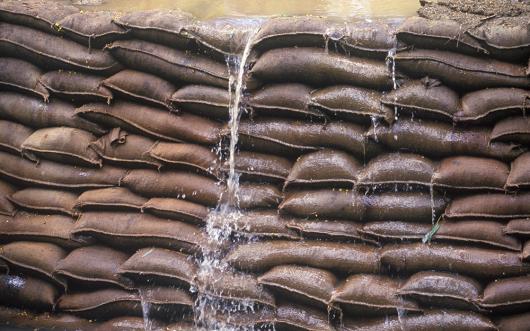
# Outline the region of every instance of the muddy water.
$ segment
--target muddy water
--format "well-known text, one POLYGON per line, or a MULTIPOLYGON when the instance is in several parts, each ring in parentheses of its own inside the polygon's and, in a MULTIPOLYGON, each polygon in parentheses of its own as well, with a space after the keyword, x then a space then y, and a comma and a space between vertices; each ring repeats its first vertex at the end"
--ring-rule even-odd
POLYGON ((345 17, 379 17, 390 16, 394 17, 414 15, 419 6, 419 0, 287 0, 133 0, 57 0, 63 2, 71 2, 85 10, 101 10, 128 11, 152 9, 178 9, 188 12, 201 19, 228 16, 263 16, 286 15, 315 15, 345 17))

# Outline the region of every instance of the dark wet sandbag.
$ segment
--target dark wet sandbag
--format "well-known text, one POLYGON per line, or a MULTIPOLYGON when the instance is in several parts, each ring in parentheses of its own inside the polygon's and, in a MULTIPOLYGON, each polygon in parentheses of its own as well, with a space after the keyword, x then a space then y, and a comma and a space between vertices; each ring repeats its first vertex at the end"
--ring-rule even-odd
POLYGON ((138 71, 127 69, 128 70, 123 70, 104 80, 102 83, 106 87, 134 100, 146 102, 159 106, 165 107, 171 110, 170 101, 171 96, 177 88, 171 83, 154 75, 138 71))
POLYGON ((285 83, 283 84, 272 84, 266 85, 259 90, 253 92, 249 98, 247 103, 253 115, 289 117, 301 118, 308 117, 313 117, 318 118, 323 117, 322 113, 310 106, 311 98, 311 92, 313 88, 302 84, 294 83, 285 83))
POLYGON ((2 260, 0 260, 0 273, 1 275, 5 275, 9 273, 9 267, 6 262, 5 262, 2 260))
POLYGON ((29 187, 15 192, 9 196, 9 200, 16 205, 22 207, 20 208, 41 212, 59 213, 73 216, 77 213, 74 209, 78 196, 78 194, 69 191, 49 189, 33 187, 29 187))
POLYGON ((395 122, 390 126, 379 125, 371 128, 365 133, 371 138, 381 143, 394 150, 404 150, 422 154, 434 157, 441 157, 455 155, 465 155, 490 157, 505 160, 512 160, 524 152, 524 148, 518 145, 499 143, 490 143, 490 137, 491 131, 485 127, 455 128, 451 124, 438 122, 415 120, 407 120, 403 119, 395 122))
POLYGON ((89 49, 96 48, 103 48, 106 44, 118 39, 123 38, 128 31, 113 22, 114 13, 107 11, 83 11, 83 12, 72 14, 65 17, 55 23, 55 28, 62 34, 68 38, 89 47, 89 49))
POLYGON ((334 116, 357 123, 368 124, 380 119, 390 122, 394 121, 394 115, 392 109, 381 105, 381 100, 382 94, 377 91, 364 88, 345 85, 337 85, 315 90, 311 94, 310 106, 314 107, 334 116))
POLYGON ((14 0, 10 1, 4 1, 0 6, 0 20, 12 23, 26 26, 38 29, 50 33, 55 33, 57 32, 54 26, 54 23, 69 15, 77 13, 80 11, 77 7, 71 5, 63 4, 41 0, 23 1, 14 0))
POLYGON ((0 303, 7 306, 23 308, 29 308, 35 311, 52 311, 57 299, 60 295, 58 289, 52 284, 37 278, 27 276, 7 275, 0 275, 0 291, 2 294, 0 297, 0 303))
POLYGON ((442 159, 432 177, 432 184, 439 187, 457 189, 486 190, 503 191, 510 171, 508 165, 503 162, 493 159, 463 156, 456 156, 442 159))
POLYGON ((148 201, 148 199, 135 194, 122 187, 110 187, 99 189, 89 190, 81 193, 75 202, 75 208, 83 211, 90 210, 141 210, 142 206, 148 201))
POLYGON ((175 83, 180 83, 185 82, 195 84, 202 84, 215 86, 223 88, 228 87, 229 76, 227 66, 203 56, 186 52, 158 44, 140 40, 126 40, 113 42, 105 47, 119 61, 128 67, 153 74, 175 83))
POLYGON ((0 57, 0 86, 7 90, 11 90, 28 93, 42 98, 46 101, 48 100, 49 94, 46 88, 40 83, 39 79, 43 73, 42 70, 30 63, 16 58, 0 57))
POLYGON ((87 329, 93 327, 94 323, 89 321, 72 315, 57 313, 35 313, 28 310, 23 310, 10 307, 0 307, 0 324, 11 327, 34 329, 53 329, 53 328, 66 330, 87 329))
POLYGON ((177 90, 171 95, 169 99, 174 107, 192 113, 210 118, 225 120, 229 118, 229 106, 230 108, 229 92, 226 88, 222 88, 205 85, 186 85, 177 90))
POLYGON ((104 78, 104 77, 79 72, 58 70, 45 73, 45 74, 40 77, 39 82, 48 89, 51 93, 69 101, 72 101, 77 103, 92 102, 103 102, 110 103, 113 98, 112 92, 101 84, 104 78))
POLYGON ((12 216, 16 213, 16 209, 15 207, 11 202, 9 198, 12 194, 16 192, 16 188, 11 184, 2 180, 0 180, 0 215, 12 216))
POLYGON ((333 304, 337 304, 345 311, 349 314, 356 315, 381 315, 392 314, 399 310, 406 312, 413 312, 420 311, 419 307, 413 302, 398 296, 398 292, 401 282, 399 279, 393 279, 387 276, 380 275, 358 274, 347 277, 340 285, 335 288, 330 301, 333 304))
POLYGON ((393 220, 400 220, 412 222, 432 222, 436 217, 442 213, 445 208, 447 202, 447 198, 434 194, 432 195, 425 192, 389 192, 391 193, 371 194, 362 197, 364 208, 364 213, 362 217, 362 221, 393 220))
POLYGON ((58 299, 56 307, 57 310, 87 318, 107 319, 119 316, 137 316, 142 317, 142 309, 140 296, 137 292, 124 290, 115 288, 107 288, 103 289, 99 289, 89 292, 80 292, 65 294, 58 299))
POLYGON ((530 153, 524 153, 512 162, 510 172, 506 184, 507 187, 511 189, 521 188, 530 186, 530 153))
POLYGON ((501 317, 497 322, 498 329, 501 331, 515 331, 524 330, 530 323, 530 311, 525 313, 506 316, 501 317))
POLYGON ((339 149, 346 151, 361 159, 369 158, 382 152, 382 147, 376 143, 365 138, 364 133, 365 129, 355 123, 341 122, 330 122, 326 124, 308 123, 298 121, 274 118, 263 118, 252 120, 241 120, 239 127, 239 141, 242 149, 265 153, 293 156, 327 147, 339 149))
MULTIPOLYGON (((250 209, 261 208, 265 209, 270 208, 275 208, 279 205, 283 198, 282 192, 274 185, 270 184, 263 184, 247 182, 240 183, 239 192, 239 196, 236 202, 237 206, 242 209, 250 209)), ((227 194, 223 194, 221 202, 225 202, 228 197, 227 194)))
POLYGON ((134 192, 147 197, 166 197, 186 199, 190 201, 213 207, 217 204, 224 187, 218 185, 213 179, 191 173, 174 171, 158 172, 156 170, 136 169, 131 171, 120 181, 121 185, 126 187, 134 192))
POLYGON ((174 320, 185 319, 191 317, 194 306, 194 300, 188 291, 183 289, 174 287, 147 286, 138 289, 143 303, 147 306, 146 312, 151 319, 156 320, 174 320))
POLYGON ((381 252, 381 264, 389 267, 394 270, 412 273, 425 270, 434 269, 441 271, 448 271, 470 276, 476 278, 491 278, 517 276, 526 274, 530 269, 530 264, 522 263, 518 253, 502 250, 498 250, 441 244, 430 244, 414 243, 412 244, 405 244, 389 245, 384 247, 381 252))
POLYGON ((101 126, 80 117, 76 116, 75 109, 73 105, 62 101, 56 100, 47 103, 35 98, 20 94, 8 92, 0 92, 0 118, 14 121, 33 128, 39 128, 59 126, 71 127, 85 130, 98 135, 103 134, 106 132, 101 126))
POLYGON ((397 113, 403 112, 412 114, 417 117, 422 118, 442 120, 452 122, 454 116, 460 109, 460 99, 458 93, 448 87, 442 85, 440 81, 426 77, 422 78, 424 79, 407 81, 397 89, 391 91, 385 94, 381 98, 381 102, 386 105, 392 107, 398 107, 397 113))
POLYGON ((32 160, 39 160, 39 158, 47 159, 53 161, 75 165, 91 167, 102 167, 102 162, 99 156, 92 150, 87 147, 98 138, 89 132, 79 129, 64 127, 52 127, 37 130, 25 140, 21 147, 23 155, 27 156, 32 160))
POLYGON ((0 150, 4 150, 10 152, 21 153, 22 149, 21 146, 24 141, 35 131, 21 124, 14 122, 0 120, 0 150))
MULTIPOLYGON (((333 331, 334 329, 326 313, 320 309, 316 309, 312 307, 289 303, 282 303, 277 306, 276 313, 272 319, 275 328, 279 330, 308 330, 333 331)), ((269 322, 271 319, 267 319, 264 321, 269 322)))
POLYGON ((354 157, 342 151, 330 149, 323 149, 318 151, 313 152, 300 156, 293 165, 285 182, 284 189, 292 187, 316 187, 332 185, 335 187, 353 187, 357 180, 358 173, 362 166, 354 157))
POLYGON ((89 236, 107 245, 116 247, 120 249, 129 248, 139 248, 153 246, 178 250, 188 253, 196 253, 201 252, 203 246, 207 243, 206 234, 197 227, 178 221, 159 218, 148 214, 120 212, 86 212, 81 215, 71 232, 73 238, 81 238, 89 236))
POLYGON ((478 281, 468 277, 450 273, 433 271, 422 271, 413 275, 399 288, 398 293, 399 296, 405 297, 424 305, 431 307, 435 307, 476 311, 478 309, 477 305, 482 295, 482 287, 478 281))
POLYGON ((0 152, 0 159, 2 166, 0 173, 10 178, 30 184, 62 188, 68 187, 73 188, 106 187, 118 185, 125 174, 125 170, 109 166, 108 165, 99 169, 91 168, 76 167, 53 162, 51 161, 41 160, 37 166, 34 162, 9 154, 0 152))
POLYGON ((376 242, 361 235, 360 231, 362 228, 362 224, 346 220, 318 220, 296 219, 290 219, 287 224, 287 228, 300 232, 303 238, 325 240, 343 242, 357 241, 362 242, 374 243, 376 242))
POLYGON ((130 281, 121 277, 117 274, 118 268, 129 258, 129 254, 106 247, 97 245, 98 246, 89 246, 78 248, 72 251, 66 256, 56 265, 54 275, 57 277, 67 280, 69 284, 81 284, 88 287, 100 285, 107 286, 116 286, 127 289, 131 288, 132 284, 130 281))
POLYGON ((111 74, 119 70, 121 66, 108 53, 101 50, 94 49, 90 50, 86 47, 69 40, 26 27, 4 23, 0 23, 0 49, 4 55, 10 56, 14 56, 26 59, 40 67, 55 69, 88 71, 104 75, 111 74))
POLYGON ((150 167, 161 168, 160 162, 150 156, 149 152, 156 143, 156 141, 150 138, 139 135, 129 134, 125 131, 119 128, 113 128, 110 132, 89 144, 89 149, 104 159, 123 166, 150 167))
POLYGON ((420 78, 426 76, 436 78, 448 85, 467 90, 474 90, 493 87, 512 87, 525 88, 530 87, 530 78, 526 76, 525 69, 523 66, 491 59, 486 59, 445 51, 436 50, 414 49, 416 50, 401 52, 395 55, 395 60, 397 69, 415 78, 420 78))
MULTIPOLYGON (((287 177, 288 176, 292 166, 292 162, 288 159, 278 156, 266 154, 241 151, 235 155, 235 171, 239 173, 242 180, 250 180, 280 182, 284 182, 287 177)), ((221 167, 222 172, 228 173, 230 166, 226 161, 221 167)))
POLYGON ((525 145, 527 146, 530 145, 530 118, 524 116, 519 117, 510 117, 500 121, 496 123, 492 131, 491 136, 491 141, 499 141, 525 145))
POLYGON ((210 211, 207 207, 199 204, 180 199, 164 198, 151 198, 144 203, 141 207, 142 212, 149 213, 159 217, 174 219, 183 221, 194 224, 205 224, 208 215, 210 211))
POLYGON ((313 48, 281 48, 267 51, 260 57, 252 67, 250 71, 251 76, 266 82, 298 82, 316 86, 335 85, 344 84, 384 90, 392 87, 391 75, 386 64, 382 61, 353 57, 327 52, 323 49, 313 48))
POLYGON ((120 267, 118 272, 121 276, 129 278, 135 281, 135 283, 173 285, 181 285, 188 287, 196 284, 196 278, 198 271, 198 267, 191 257, 182 253, 167 249, 154 247, 140 249, 125 262, 120 267))
POLYGON ((267 270, 275 266, 287 264, 295 264, 350 273, 360 273, 364 272, 369 273, 378 272, 379 268, 379 254, 377 249, 371 246, 356 244, 322 242, 320 241, 278 241, 264 241, 239 245, 226 256, 226 260, 235 267, 242 270, 255 272, 267 270))
POLYGON ((506 225, 503 232, 509 235, 512 235, 524 237, 530 237, 530 218, 526 218, 528 219, 514 219, 509 221, 506 225))
POLYGON ((452 200, 445 211, 445 215, 450 218, 475 217, 491 218, 510 219, 530 216, 530 193, 526 192, 522 192, 514 195, 501 193, 487 194, 480 194, 456 198, 452 200))
POLYGON ((178 115, 170 113, 166 110, 124 101, 119 101, 109 105, 100 103, 86 104, 76 110, 75 114, 79 116, 86 117, 108 127, 119 127, 129 132, 134 133, 145 134, 149 136, 166 140, 178 142, 182 140, 209 145, 214 145, 219 141, 220 135, 221 125, 216 122, 190 114, 183 113, 178 115))
POLYGON ((400 241, 404 240, 411 241, 416 241, 421 239, 432 229, 432 225, 427 223, 417 223, 397 221, 375 221, 363 224, 358 231, 364 236, 368 238, 373 238, 379 242, 392 241, 400 241))
POLYGON ((524 262, 530 262, 530 240, 528 240, 523 246, 521 254, 521 260, 524 262))
POLYGON ((498 279, 486 286, 480 302, 480 306, 485 309, 497 313, 506 313, 523 312, 527 311, 530 306, 530 276, 520 276, 522 277, 517 277, 498 279))
POLYGON ((454 120, 458 122, 479 123, 489 123, 498 121, 506 117, 516 115, 524 115, 526 111, 530 109, 530 92, 526 90, 518 88, 489 88, 467 93, 461 98, 461 110, 454 115, 454 120))

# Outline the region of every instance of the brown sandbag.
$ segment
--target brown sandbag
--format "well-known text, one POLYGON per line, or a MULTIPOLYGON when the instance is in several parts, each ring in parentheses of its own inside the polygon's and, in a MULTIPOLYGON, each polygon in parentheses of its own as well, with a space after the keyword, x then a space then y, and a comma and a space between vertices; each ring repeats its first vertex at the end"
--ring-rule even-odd
POLYGON ((514 315, 504 316, 499 319, 497 323, 498 329, 500 331, 518 331, 523 330, 530 325, 530 311, 525 313, 519 314, 514 315))
POLYGON ((484 158, 464 156, 457 156, 445 158, 440 162, 432 177, 432 181, 433 185, 446 188, 463 189, 490 190, 503 191, 507 181, 510 169, 505 163, 497 160, 484 158))
POLYGON ((379 242, 391 241, 420 240, 432 229, 433 225, 426 223, 417 223, 397 221, 375 221, 366 223, 357 231, 368 238, 373 238, 379 242))
POLYGON ((209 118, 213 118, 225 120, 229 118, 230 97, 229 92, 226 88, 222 88, 203 85, 186 85, 173 92, 169 99, 172 104, 177 108, 202 116, 209 118))
POLYGON ((155 246, 179 250, 190 253, 196 253, 201 252, 202 248, 207 242, 206 234, 197 227, 177 221, 158 218, 147 214, 120 212, 88 212, 81 215, 71 232, 72 236, 77 238, 81 238, 88 235, 108 245, 120 248, 136 248, 150 246, 155 246))
POLYGON ((482 294, 482 287, 478 281, 468 277, 450 273, 433 271, 421 271, 411 276, 398 290, 398 295, 411 299, 418 302, 422 305, 433 306, 444 308, 467 310, 477 310, 477 304, 482 294))
POLYGON ((56 212, 72 216, 76 214, 75 208, 76 202, 78 198, 78 194, 69 191, 48 189, 32 187, 30 187, 15 192, 8 197, 9 200, 16 205, 22 208, 42 212, 51 213, 56 212))
POLYGON ((22 151, 21 144, 35 131, 21 124, 14 122, 0 120, 0 149, 17 153, 21 153, 22 151))
MULTIPOLYGON (((287 177, 292 166, 292 162, 288 159, 278 156, 266 154, 241 151, 235 155, 235 171, 240 174, 240 178, 243 180, 248 180, 280 182, 284 182, 287 177)), ((221 170, 227 174, 230 170, 229 162, 227 161, 221 166, 221 170)))
POLYGON ((23 212, 19 212, 13 217, 0 217, 0 239, 2 242, 9 241, 27 241, 50 242, 66 248, 78 247, 79 243, 70 239, 70 233, 74 226, 74 220, 70 217, 62 215, 43 215, 31 214, 23 212))
POLYGON ((274 267, 265 273, 258 277, 258 283, 272 289, 279 296, 288 297, 290 301, 296 301, 305 304, 315 306, 320 308, 324 307, 327 308, 337 281, 336 277, 331 272, 324 270, 315 268, 292 265, 284 265, 274 267))
POLYGON ((94 323, 89 321, 72 315, 57 313, 35 313, 28 310, 24 310, 8 307, 0 307, 0 324, 10 327, 14 327, 32 329, 45 329, 49 330, 53 329, 70 330, 83 330, 88 329, 94 326, 94 323))
POLYGON ((50 2, 45 0, 35 0, 24 2, 16 0, 4 1, 0 4, 0 20, 3 21, 26 26, 42 30, 49 33, 56 33, 54 23, 66 16, 80 12, 78 7, 61 3, 50 2))
POLYGON ((119 316, 137 316, 142 317, 142 313, 141 300, 138 293, 115 288, 107 288, 105 289, 99 289, 89 292, 83 292, 71 293, 61 296, 57 302, 56 309, 71 314, 78 315, 82 317, 96 319, 107 319, 119 316))
POLYGON ((321 240, 354 242, 358 241, 371 243, 374 244, 378 244, 376 242, 362 236, 360 232, 362 228, 361 224, 346 220, 318 220, 296 219, 290 219, 286 226, 290 229, 298 231, 304 238, 319 239, 321 240))
POLYGON ((528 311, 528 307, 530 307, 530 276, 521 276, 523 277, 518 277, 499 279, 487 285, 484 290, 482 298, 480 302, 480 306, 485 309, 496 312, 521 312, 528 311))
POLYGON ((350 273, 374 273, 379 271, 379 255, 378 250, 370 246, 357 244, 337 243, 314 241, 278 241, 266 241, 244 244, 238 246, 227 255, 226 259, 230 264, 239 269, 253 272, 264 271, 278 265, 287 264, 295 264, 350 273))
POLYGON ((528 242, 527 240, 522 249, 521 256, 521 260, 524 262, 530 262, 530 239, 528 242))
POLYGON ((118 275, 118 268, 129 258, 128 254, 103 246, 89 246, 78 248, 72 251, 59 262, 56 266, 54 276, 68 280, 69 285, 72 282, 89 286, 93 286, 97 284, 110 286, 115 285, 126 289, 130 289, 132 285, 130 281, 118 275))
POLYGON ((99 169, 78 167, 71 166, 44 160, 41 160, 38 165, 23 158, 0 152, 0 163, 2 166, 0 173, 14 179, 33 185, 41 185, 60 188, 89 188, 117 186, 125 174, 125 170, 109 166, 108 165, 99 169))
POLYGON ((512 162, 510 172, 506 184, 507 188, 512 189, 522 188, 530 186, 530 153, 524 153, 517 158, 512 162))
POLYGON ((0 260, 0 274, 8 274, 9 272, 9 266, 2 260, 0 260))
MULTIPOLYGON (((238 190, 237 207, 244 209, 249 209, 260 208, 264 209, 271 208, 275 208, 279 205, 283 198, 282 192, 275 186, 270 184, 246 183, 241 183, 238 190)), ((221 202, 225 202, 228 198, 228 194, 224 194, 221 198, 221 202)), ((226 190, 222 191, 226 193, 226 190)))
POLYGON ((38 311, 52 311, 56 301, 60 294, 57 288, 53 285, 40 279, 26 276, 4 275, 0 275, 0 291, 2 294, 0 297, 0 304, 14 307, 27 308, 38 311))
POLYGON ((526 145, 530 145, 530 118, 524 116, 519 117, 510 117, 500 121, 496 123, 492 131, 491 136, 491 141, 500 141, 526 145))
POLYGON ((101 82, 106 87, 139 102, 147 102, 159 106, 165 107, 174 110, 170 105, 170 97, 177 88, 172 84, 154 75, 138 71, 128 69, 119 72, 101 82))
POLYGON ((129 132, 133 133, 146 134, 153 137, 178 142, 182 140, 209 145, 214 145, 219 141, 221 125, 213 121, 190 114, 184 113, 176 115, 163 110, 148 106, 122 101, 114 102, 112 106, 99 103, 87 104, 77 109, 76 114, 92 119, 106 126, 119 127, 129 132))
POLYGON ((173 287, 159 287, 148 286, 139 288, 139 293, 146 310, 144 312, 151 318, 155 320, 159 319, 164 320, 180 320, 190 316, 194 308, 194 301, 187 290, 173 287))
POLYGON ((147 197, 161 197, 180 198, 212 207, 216 206, 223 191, 223 187, 219 186, 215 180, 202 176, 191 173, 173 171, 159 172, 155 170, 137 169, 129 171, 122 179, 120 183, 134 192, 147 197))
POLYGON ((454 115, 454 120, 458 122, 484 122, 488 123, 495 122, 501 119, 509 116, 525 114, 526 109, 530 110, 530 92, 524 89, 505 87, 507 88, 492 88, 484 89, 468 93, 463 96, 461 100, 461 110, 454 115))
POLYGON ((43 73, 39 68, 28 62, 14 58, 2 57, 0 60, 0 86, 6 89, 10 89, 21 92, 28 92, 36 96, 42 97, 46 101, 48 100, 49 94, 45 87, 40 83, 39 79, 43 73))
POLYGON ((387 106, 399 108, 398 112, 404 111, 420 118, 429 118, 443 120, 452 122, 454 115, 461 109, 459 95, 453 90, 443 85, 438 80, 425 77, 423 79, 407 81, 397 89, 391 91, 381 96, 381 102, 387 106))
POLYGON ((355 123, 341 122, 330 122, 326 124, 310 123, 298 121, 274 118, 262 118, 253 120, 242 120, 239 124, 239 141, 241 148, 257 152, 285 155, 289 156, 298 155, 326 147, 340 149, 348 152, 359 159, 370 158, 382 152, 382 147, 376 143, 365 138, 364 133, 365 129, 355 123))
POLYGON ((508 234, 509 235, 513 235, 526 237, 530 236, 530 218, 526 218, 528 219, 516 219, 510 220, 507 224, 504 229, 504 233, 508 234))
POLYGON ((445 215, 450 218, 474 217, 495 218, 504 218, 510 219, 530 216, 530 193, 526 192, 521 192, 520 194, 510 195, 501 193, 487 194, 480 194, 456 198, 452 200, 445 211, 445 215))
POLYGON ((279 330, 297 330, 320 331, 331 331, 335 330, 331 324, 328 315, 320 309, 289 303, 283 303, 278 305, 275 316, 272 320, 274 321, 274 327, 279 330))
POLYGON ((248 100, 247 104, 253 114, 257 114, 267 116, 294 117, 298 118, 311 117, 324 117, 321 112, 309 106, 311 99, 311 94, 312 88, 303 84, 293 83, 285 83, 283 84, 272 84, 266 85, 262 88, 252 93, 248 100))
POLYGON ((365 206, 360 195, 348 190, 338 190, 320 189, 322 190, 304 191, 299 191, 287 193, 285 198, 279 206, 280 213, 293 215, 297 217, 306 218, 310 217, 312 218, 347 219, 353 221, 361 221, 365 211, 365 206))
POLYGON ((385 145, 394 150, 405 150, 438 158, 446 156, 457 155, 483 156, 505 160, 512 160, 525 151, 525 148, 518 145, 499 143, 490 143, 490 129, 483 127, 455 128, 451 124, 431 121, 411 120, 402 119, 395 122, 390 126, 379 125, 375 127, 372 126, 366 133, 367 136, 385 145))
POLYGON ((229 75, 227 66, 201 55, 193 54, 162 45, 140 40, 125 40, 113 42, 105 47, 118 60, 128 67, 147 72, 161 77, 175 83, 180 83, 185 82, 195 84, 202 84, 215 86, 224 88, 228 87, 229 75))
POLYGON ((16 188, 12 185, 2 180, 0 180, 0 215, 3 215, 12 216, 16 213, 16 209, 12 203, 9 198, 12 194, 16 192, 16 188))
POLYGON ((106 11, 97 11, 93 12, 87 11, 82 12, 69 15, 58 21, 56 21, 54 25, 56 29, 70 39, 89 47, 89 49, 96 48, 103 48, 106 44, 118 39, 120 39, 126 35, 127 30, 121 27, 113 22, 114 13, 106 11))
POLYGON ((403 271, 409 273, 432 269, 453 272, 478 278, 487 278, 506 277, 523 275, 529 272, 530 268, 530 264, 522 263, 518 253, 501 250, 497 250, 440 244, 430 244, 415 243, 409 244, 390 245, 385 246, 381 252, 381 263, 392 268, 394 270, 403 271))
POLYGON ((381 100, 382 94, 377 91, 364 88, 345 85, 337 85, 316 90, 311 93, 310 106, 321 110, 326 113, 358 123, 368 124, 376 121, 382 119, 388 122, 392 122, 394 118, 393 110, 381 105, 381 100))
POLYGON ((390 71, 384 62, 370 59, 352 57, 329 52, 316 48, 281 48, 267 51, 259 58, 250 70, 251 76, 267 82, 302 82, 310 85, 319 86, 345 84, 377 89, 389 89, 393 86, 390 71))
POLYGON ((5 23, 0 23, 0 49, 5 56, 13 56, 26 59, 30 62, 42 67, 53 69, 88 71, 104 75, 111 74, 119 70, 121 66, 114 60, 110 54, 101 50, 93 49, 89 51, 89 49, 75 42, 50 34, 22 26, 5 23))
POLYGON ((338 150, 328 149, 324 149, 306 154, 298 158, 292 167, 286 180, 285 179, 284 190, 293 186, 307 188, 324 186, 343 187, 341 186, 353 187, 357 180, 358 173, 362 166, 358 161, 347 153, 338 150))
POLYGON ((110 187, 108 188, 89 190, 82 193, 75 201, 75 208, 81 210, 121 210, 125 209, 136 210, 140 211, 142 207, 148 200, 148 199, 135 194, 122 187, 110 187))
POLYGON ((112 92, 101 84, 104 77, 73 71, 68 71, 59 70, 46 73, 40 77, 39 82, 48 89, 51 93, 68 100, 80 103, 89 102, 105 102, 110 103, 113 98, 112 92))
POLYGON ((156 143, 156 141, 150 138, 139 135, 130 134, 119 128, 114 128, 109 133, 90 143, 89 145, 89 149, 104 159, 125 166, 146 166, 160 168, 161 164, 149 155, 149 151, 156 143))
POLYGON ((151 198, 144 203, 141 207, 142 212, 149 213, 159 217, 179 220, 199 225, 204 224, 209 213, 209 209, 205 206, 184 200, 168 198, 151 198))
POLYGON ((64 127, 52 127, 37 130, 25 140, 21 146, 23 155, 29 155, 32 160, 40 157, 57 162, 83 166, 102 167, 102 162, 98 155, 92 150, 87 147, 98 138, 89 132, 79 129, 64 127))
POLYGON ((57 100, 47 103, 35 98, 16 93, 6 92, 0 92, 0 118, 15 121, 30 127, 35 128, 56 127, 63 126, 76 128, 88 131, 98 135, 104 134, 106 132, 103 128, 96 124, 80 117, 76 116, 74 106, 65 102, 57 100))
POLYGON ((173 284, 179 284, 187 287, 196 284, 196 279, 198 267, 194 261, 187 255, 172 250, 154 247, 149 248, 144 248, 140 249, 119 267, 118 274, 131 279, 139 283, 172 285, 173 284))
POLYGON ((430 185, 432 176, 434 172, 435 166, 434 162, 423 156, 409 153, 389 153, 380 155, 374 158, 363 168, 357 173, 357 184, 363 186, 372 186, 401 184, 430 185))
POLYGON ((410 192, 389 192, 391 193, 371 194, 362 197, 364 208, 362 219, 366 221, 387 220, 400 220, 412 222, 433 222, 437 216, 441 214, 445 208, 447 202, 446 198, 435 194, 410 192))
MULTIPOLYGON (((143 317, 131 316, 127 316, 123 317, 117 317, 101 323, 99 323, 93 327, 92 331, 120 331, 124 330, 131 331, 144 331, 146 326, 145 322, 143 317)), ((150 318, 149 323, 150 327, 154 329, 158 328, 158 322, 150 318)))

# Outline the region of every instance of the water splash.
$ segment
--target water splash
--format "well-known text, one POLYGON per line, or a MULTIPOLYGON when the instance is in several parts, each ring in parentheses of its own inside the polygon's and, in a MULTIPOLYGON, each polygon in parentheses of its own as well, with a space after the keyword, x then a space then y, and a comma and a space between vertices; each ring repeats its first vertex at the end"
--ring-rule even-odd
POLYGON ((149 312, 151 307, 147 299, 148 295, 147 291, 150 289, 146 289, 140 288, 138 291, 140 297, 141 303, 142 312, 144 324, 144 329, 147 331, 151 331, 152 329, 152 325, 153 323, 149 316, 149 312))

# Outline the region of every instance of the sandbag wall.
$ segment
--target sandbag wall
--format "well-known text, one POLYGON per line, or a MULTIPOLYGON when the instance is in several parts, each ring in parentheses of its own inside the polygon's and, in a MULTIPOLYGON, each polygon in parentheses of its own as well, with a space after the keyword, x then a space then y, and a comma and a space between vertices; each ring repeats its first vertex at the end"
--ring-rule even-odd
POLYGON ((467 23, 488 14, 465 14, 447 5, 424 4, 419 16, 399 22, 339 22, 315 17, 266 19, 254 34, 230 21, 198 22, 183 13, 154 11, 125 14, 87 13, 48 2, 5 2, 0 6, 0 147, 1 199, 0 253, 2 321, 15 325, 69 329, 196 329, 192 321, 201 321, 195 300, 201 294, 255 309, 228 313, 215 304, 207 307, 223 326, 313 330, 522 330, 530 324, 530 265, 528 261, 530 217, 530 123, 525 114, 530 96, 528 35, 511 39, 523 16, 462 31, 462 15, 467 23), (226 198, 227 143, 230 139, 229 108, 238 92, 243 92, 235 168, 240 180, 237 205, 241 215, 231 219, 234 241, 221 248, 223 261, 234 269, 208 275, 200 268, 201 254, 211 246, 205 223, 223 219, 207 217, 226 198), (233 55, 241 55, 248 39, 252 44, 243 91, 233 91, 233 55), (453 21, 436 21, 445 15, 453 21))

